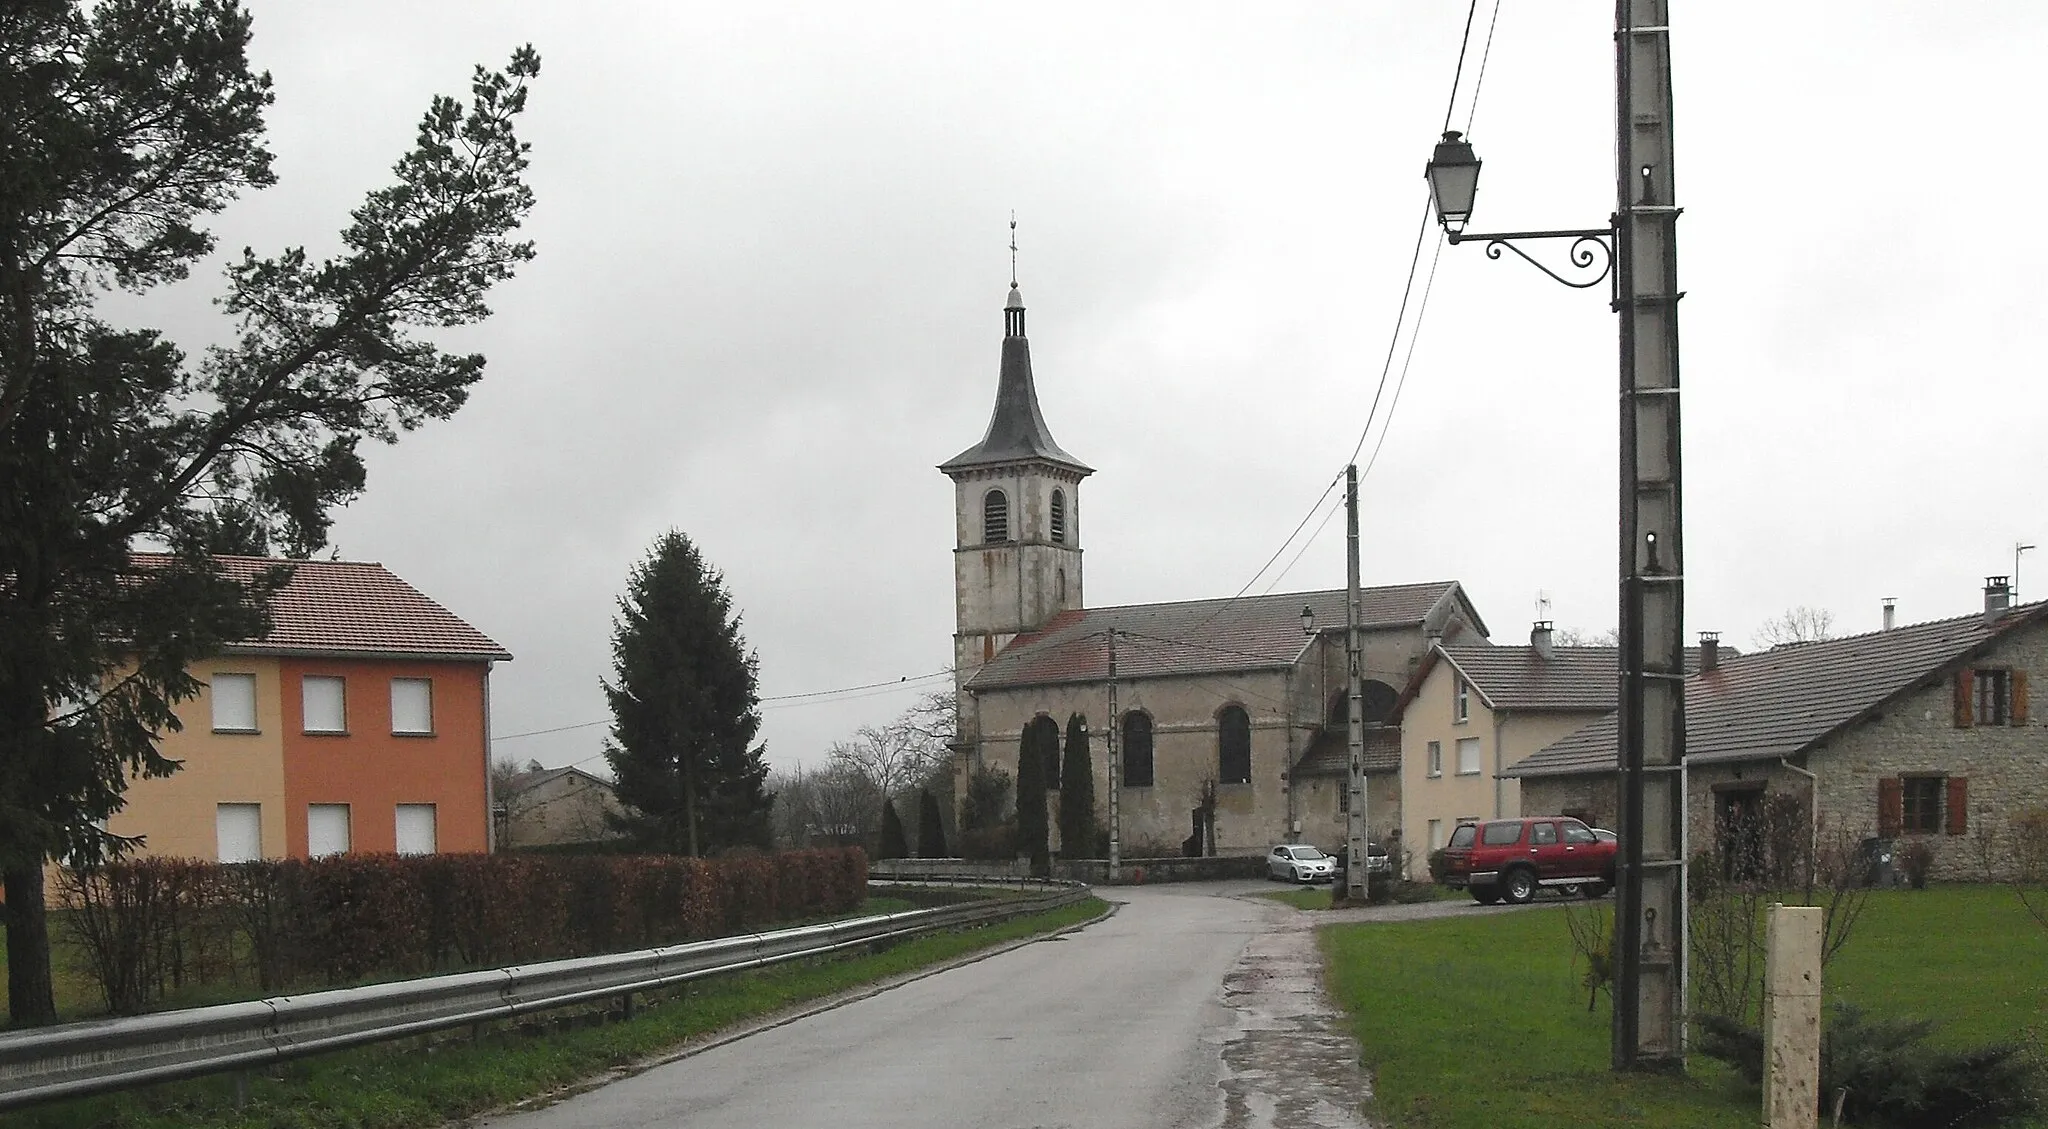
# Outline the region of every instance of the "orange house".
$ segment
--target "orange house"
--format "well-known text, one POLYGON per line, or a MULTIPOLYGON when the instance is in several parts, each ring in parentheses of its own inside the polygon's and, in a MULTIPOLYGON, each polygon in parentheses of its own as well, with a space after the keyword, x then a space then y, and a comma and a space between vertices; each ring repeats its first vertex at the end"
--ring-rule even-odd
POLYGON ((112 833, 145 836, 143 854, 229 861, 353 852, 481 852, 491 849, 488 761, 489 675, 493 664, 512 657, 500 646, 377 563, 220 558, 230 574, 250 575, 277 563, 291 563, 295 574, 273 606, 274 629, 263 638, 235 644, 194 669, 204 691, 178 708, 183 729, 163 736, 163 753, 183 766, 169 778, 132 780, 125 807, 108 822, 112 833))

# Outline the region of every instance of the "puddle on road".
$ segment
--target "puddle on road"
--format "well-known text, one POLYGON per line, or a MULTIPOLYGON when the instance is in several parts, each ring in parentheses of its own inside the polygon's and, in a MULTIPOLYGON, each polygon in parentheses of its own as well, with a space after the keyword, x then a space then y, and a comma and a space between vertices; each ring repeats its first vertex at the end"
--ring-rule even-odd
POLYGON ((1360 1111, 1370 1096, 1370 1084, 1358 1061, 1358 1047, 1345 1026, 1344 1015, 1326 1001, 1321 984, 1321 967, 1311 928, 1290 923, 1254 939, 1224 981, 1222 1004, 1232 1012, 1236 1023, 1223 1037, 1220 1085, 1223 1098, 1222 1129, 1369 1129, 1373 1124, 1360 1111))

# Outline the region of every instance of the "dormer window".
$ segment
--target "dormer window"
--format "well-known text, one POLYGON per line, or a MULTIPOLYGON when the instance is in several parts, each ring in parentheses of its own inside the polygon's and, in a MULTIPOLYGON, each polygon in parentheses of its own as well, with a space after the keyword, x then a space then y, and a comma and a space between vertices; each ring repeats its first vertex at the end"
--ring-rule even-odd
POLYGON ((1066 500, 1063 490, 1056 488, 1052 491, 1050 503, 1050 539, 1056 544, 1064 544, 1066 540, 1066 500))
POLYGON ((1002 490, 992 488, 984 497, 984 527, 983 542, 989 544, 1004 543, 1010 540, 1007 496, 1002 490))

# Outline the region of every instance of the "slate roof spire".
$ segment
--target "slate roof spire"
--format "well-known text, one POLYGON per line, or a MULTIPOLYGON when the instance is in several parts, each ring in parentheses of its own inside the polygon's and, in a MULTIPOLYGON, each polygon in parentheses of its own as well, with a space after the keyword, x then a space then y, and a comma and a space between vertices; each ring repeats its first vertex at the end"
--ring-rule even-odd
POLYGON ((1005 309, 1005 327, 997 393, 989 427, 982 441, 939 466, 947 473, 974 468, 1036 459, 1054 463, 1087 476, 1093 470, 1060 448, 1053 439, 1043 417, 1035 391, 1024 319, 1025 309, 1015 275, 1015 220, 1011 219, 1013 277, 1005 309))

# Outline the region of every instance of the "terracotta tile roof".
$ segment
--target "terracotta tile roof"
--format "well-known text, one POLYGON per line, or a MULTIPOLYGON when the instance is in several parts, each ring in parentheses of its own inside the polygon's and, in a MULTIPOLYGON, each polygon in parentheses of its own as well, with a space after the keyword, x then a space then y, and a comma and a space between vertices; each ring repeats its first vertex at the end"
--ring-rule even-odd
MULTIPOLYGON (((1313 609, 1318 629, 1340 628, 1345 619, 1344 592, 1339 590, 1086 609, 1061 613, 1039 632, 1019 635, 966 683, 971 690, 1107 680, 1107 631, 1118 630, 1118 677, 1122 679, 1197 674, 1219 674, 1286 667, 1295 663, 1309 643, 1302 630, 1300 612, 1305 604, 1313 609)), ((1363 588, 1361 595, 1362 625, 1373 628, 1421 625, 1448 602, 1464 600, 1456 581, 1363 588)), ((1464 609, 1482 635, 1485 627, 1466 603, 1464 609)))
MULTIPOLYGON (((1977 614, 1821 642, 1792 644, 1723 660, 1716 672, 1693 676, 1686 685, 1688 763, 1770 760, 1799 755, 1895 697, 1938 678, 2003 635, 2048 619, 2048 602, 2010 611, 1990 626, 1977 614)), ((1529 777, 1609 772, 1618 770, 1616 719, 1610 715, 1509 767, 1504 776, 1529 777)))
MULTIPOLYGON (((401 655, 434 658, 507 661, 511 653, 378 563, 310 560, 300 561, 226 556, 216 558, 229 576, 246 580, 275 565, 291 565, 294 575, 272 604, 273 628, 267 636, 230 645, 229 650, 240 653, 401 655)), ((145 565, 156 555, 137 553, 136 562, 145 565)))
MULTIPOLYGON (((1297 778, 1320 777, 1344 777, 1348 775, 1348 733, 1346 728, 1333 726, 1321 730, 1291 771, 1291 776, 1297 778)), ((1368 726, 1365 730, 1364 763, 1367 774, 1394 773, 1400 771, 1401 731, 1398 726, 1368 726)))
MULTIPOLYGON (((1553 647, 1551 658, 1540 657, 1533 646, 1484 647, 1444 647, 1443 651, 1479 692, 1489 708, 1508 710, 1614 710, 1618 704, 1618 647, 1553 647)), ((1688 672, 1699 669, 1699 648, 1686 648, 1688 672)), ((1719 651, 1723 663, 1740 653, 1724 645, 1719 651)))

